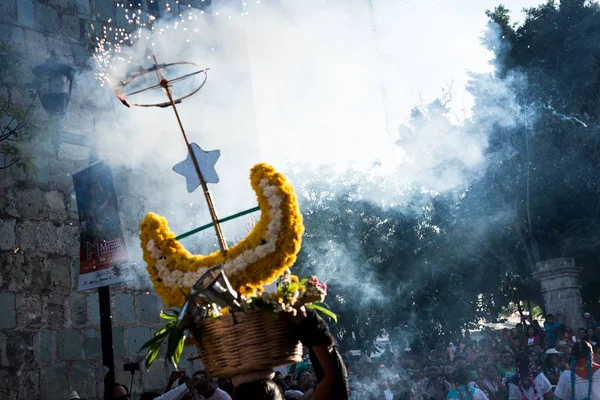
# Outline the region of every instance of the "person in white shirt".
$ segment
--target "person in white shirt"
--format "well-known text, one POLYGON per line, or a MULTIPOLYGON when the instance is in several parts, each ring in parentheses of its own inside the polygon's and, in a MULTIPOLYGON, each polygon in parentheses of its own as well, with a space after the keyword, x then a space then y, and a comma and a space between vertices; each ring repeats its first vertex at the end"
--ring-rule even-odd
POLYGON ((563 371, 560 376, 555 392, 555 396, 563 400, 600 400, 600 365, 594 362, 592 358, 593 357, 592 346, 586 341, 579 341, 573 345, 571 350, 572 362, 573 364, 570 370, 563 371))
POLYGON ((509 400, 535 400, 540 399, 549 400, 553 399, 552 385, 544 374, 534 371, 529 353, 519 353, 516 357, 516 372, 508 381, 509 400))
POLYGON ((213 386, 205 371, 199 371, 190 379, 183 384, 171 390, 156 398, 155 400, 180 400, 189 393, 193 394, 192 398, 196 397, 199 400, 232 400, 230 396, 225 391, 213 386))

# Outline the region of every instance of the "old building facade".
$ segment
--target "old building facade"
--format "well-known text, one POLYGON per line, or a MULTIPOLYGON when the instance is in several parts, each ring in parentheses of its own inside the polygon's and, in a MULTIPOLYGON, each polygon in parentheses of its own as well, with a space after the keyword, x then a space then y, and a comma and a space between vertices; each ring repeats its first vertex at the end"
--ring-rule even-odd
MULTIPOLYGON (((0 398, 9 400, 22 399, 63 399, 74 389, 82 398, 99 399, 103 396, 104 371, 101 354, 100 319, 97 290, 77 292, 79 254, 78 217, 72 175, 90 165, 90 144, 74 142, 73 137, 89 137, 94 135, 99 120, 110 118, 110 100, 91 99, 77 83, 77 77, 66 117, 53 126, 43 126, 36 145, 40 154, 34 161, 38 172, 24 172, 14 168, 0 169, 0 398)), ((94 37, 106 22, 123 20, 122 10, 112 0, 2 0, 0 4, 0 38, 24 53, 22 86, 33 81, 32 68, 41 63, 54 51, 64 61, 75 66, 81 72, 89 71, 94 37)), ((145 370, 139 349, 160 325, 158 313, 162 306, 144 273, 140 272, 134 283, 111 286, 113 348, 117 381, 133 386, 133 393, 151 390, 162 392, 172 367, 158 360, 150 371, 145 370), (140 362, 141 370, 132 376, 122 368, 126 362, 140 362)), ((149 170, 142 171, 123 167, 112 169, 121 212, 121 220, 133 261, 139 261, 139 245, 136 241, 138 222, 144 216, 140 209, 151 211, 152 202, 144 188, 161 184, 149 170)), ((202 367, 201 361, 187 361, 187 357, 195 355, 195 348, 186 348, 182 368, 192 372, 202 367)), ((144 0, 140 7, 158 15, 164 2, 144 0)), ((211 2, 207 0, 193 0, 188 5, 211 12, 211 2)), ((2 87, 4 96, 14 89, 2 87)), ((16 89, 11 96, 18 96, 16 89)))

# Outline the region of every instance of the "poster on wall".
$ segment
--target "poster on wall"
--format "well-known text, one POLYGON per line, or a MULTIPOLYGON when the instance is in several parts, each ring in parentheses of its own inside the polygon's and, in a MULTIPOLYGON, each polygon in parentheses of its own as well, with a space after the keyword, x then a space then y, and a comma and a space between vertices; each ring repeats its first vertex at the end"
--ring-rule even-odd
POLYGON ((131 280, 133 275, 129 269, 131 264, 123 235, 111 169, 105 162, 98 162, 80 172, 73 175, 73 179, 80 224, 80 258, 78 291, 82 291, 124 282, 131 280))

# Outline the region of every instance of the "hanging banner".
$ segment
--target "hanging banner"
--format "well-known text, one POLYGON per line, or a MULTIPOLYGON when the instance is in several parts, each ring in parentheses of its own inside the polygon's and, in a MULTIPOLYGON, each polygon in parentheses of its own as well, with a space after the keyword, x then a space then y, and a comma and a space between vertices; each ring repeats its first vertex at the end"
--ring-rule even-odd
POLYGON ((103 162, 98 162, 78 173, 73 175, 80 225, 80 259, 78 291, 82 291, 124 282, 131 280, 133 274, 129 270, 130 262, 122 230, 111 170, 109 166, 103 162))

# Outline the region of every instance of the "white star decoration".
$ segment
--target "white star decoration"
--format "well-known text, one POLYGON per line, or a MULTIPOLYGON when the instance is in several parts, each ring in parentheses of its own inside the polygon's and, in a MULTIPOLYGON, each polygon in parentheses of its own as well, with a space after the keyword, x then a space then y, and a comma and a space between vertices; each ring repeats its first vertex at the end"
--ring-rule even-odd
MULTIPOLYGON (((208 183, 218 183, 219 179, 215 169, 215 165, 220 155, 220 150, 206 151, 202 150, 196 143, 192 143, 191 146, 199 166, 203 179, 208 183)), ((173 167, 173 170, 186 178, 187 190, 190 193, 194 191, 200 184, 191 156, 188 151, 186 159, 173 167)))

